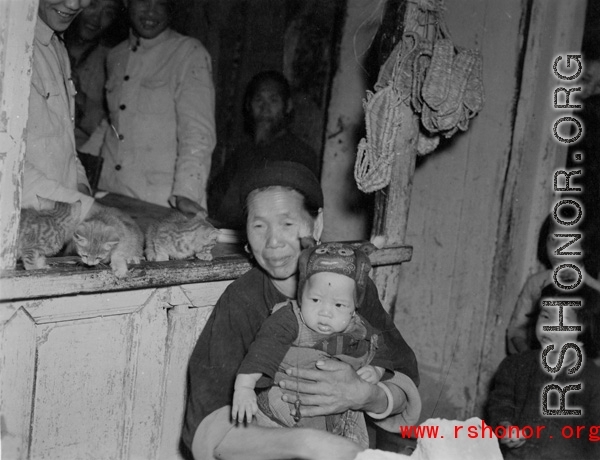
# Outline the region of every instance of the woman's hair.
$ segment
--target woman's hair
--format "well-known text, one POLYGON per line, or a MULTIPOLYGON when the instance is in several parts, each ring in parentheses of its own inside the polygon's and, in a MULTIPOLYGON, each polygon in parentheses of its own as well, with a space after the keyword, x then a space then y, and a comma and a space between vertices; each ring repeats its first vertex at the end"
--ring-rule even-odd
POLYGON ((252 191, 275 186, 279 186, 295 190, 303 196, 305 208, 312 216, 316 217, 320 208, 324 207, 324 201, 323 192, 319 181, 313 172, 303 164, 291 161, 267 161, 254 166, 246 175, 240 187, 240 202, 246 205, 248 197, 252 191))

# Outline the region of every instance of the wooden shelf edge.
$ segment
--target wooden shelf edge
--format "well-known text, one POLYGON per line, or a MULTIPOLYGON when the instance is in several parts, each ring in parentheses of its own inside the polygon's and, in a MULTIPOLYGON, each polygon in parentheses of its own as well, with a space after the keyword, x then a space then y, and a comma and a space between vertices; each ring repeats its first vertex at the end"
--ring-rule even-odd
MULTIPOLYGON (((131 267, 129 277, 119 280, 113 275, 109 268, 90 268, 72 266, 51 268, 47 270, 7 270, 0 273, 0 302, 12 301, 91 293, 107 292, 149 288, 154 288, 186 284, 230 280, 238 278, 252 268, 252 263, 242 256, 231 255, 217 258, 212 261, 200 261, 194 260, 159 262, 146 262, 131 267)), ((412 256, 412 246, 399 246, 379 249, 369 256, 374 267, 399 264, 409 261, 412 256)))

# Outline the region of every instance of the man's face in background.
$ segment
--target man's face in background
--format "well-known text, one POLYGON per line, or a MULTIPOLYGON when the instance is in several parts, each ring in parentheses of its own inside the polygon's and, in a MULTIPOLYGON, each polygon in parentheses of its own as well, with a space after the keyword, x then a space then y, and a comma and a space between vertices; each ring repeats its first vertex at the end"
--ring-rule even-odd
POLYGON ((171 10, 171 0, 129 0, 128 3, 129 16, 134 33, 138 36, 145 39, 153 39, 169 27, 171 10))
POLYGON ((64 32, 69 26, 80 12, 90 4, 91 0, 40 0, 38 8, 38 17, 53 30, 58 33, 64 32))

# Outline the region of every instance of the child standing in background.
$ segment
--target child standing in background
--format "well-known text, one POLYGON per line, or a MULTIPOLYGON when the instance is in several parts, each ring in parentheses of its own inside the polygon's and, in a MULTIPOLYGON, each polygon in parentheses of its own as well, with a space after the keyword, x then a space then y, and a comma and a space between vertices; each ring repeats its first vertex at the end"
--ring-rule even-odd
POLYGON ((533 332, 530 315, 535 309, 544 288, 552 283, 553 267, 558 259, 553 252, 559 245, 552 234, 553 226, 552 216, 549 214, 544 221, 539 231, 537 251, 537 257, 545 268, 529 276, 525 282, 515 305, 507 330, 507 352, 511 354, 527 351, 535 347, 536 340, 533 332))
MULTIPOLYGON (((591 460, 600 458, 600 444, 596 430, 600 423, 600 368, 593 361, 598 355, 600 339, 599 329, 600 319, 600 292, 586 284, 567 296, 551 285, 543 289, 542 298, 551 299, 582 299, 582 307, 564 306, 562 322, 565 326, 582 325, 582 332, 544 331, 542 326, 556 326, 560 324, 558 306, 540 306, 535 313, 537 317, 535 335, 542 348, 554 345, 545 358, 548 366, 560 369, 554 374, 543 367, 541 350, 532 350, 507 357, 499 366, 488 402, 488 423, 494 427, 501 426, 532 427, 534 435, 526 438, 521 431, 518 436, 513 430, 500 440, 505 459, 550 460, 568 459, 591 460), (582 409, 582 416, 543 415, 543 390, 549 384, 557 384, 562 390, 568 385, 581 385, 580 390, 565 391, 565 409, 582 409), (581 358, 574 348, 568 348, 562 357, 561 348, 568 343, 577 344, 582 352, 581 358), (543 427, 540 435, 535 434, 539 427, 543 427), (578 431, 579 426, 585 427, 578 431)), ((560 408, 559 390, 553 389, 547 393, 547 408, 551 410, 560 408)))

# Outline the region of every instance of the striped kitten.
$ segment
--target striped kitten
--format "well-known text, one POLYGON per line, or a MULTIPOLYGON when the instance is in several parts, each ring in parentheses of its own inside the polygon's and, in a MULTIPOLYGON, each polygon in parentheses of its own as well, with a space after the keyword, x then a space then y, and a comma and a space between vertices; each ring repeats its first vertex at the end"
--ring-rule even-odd
POLYGON ((195 255, 196 258, 204 260, 212 260, 211 251, 215 244, 219 231, 206 221, 203 213, 199 213, 190 219, 180 212, 173 211, 170 215, 149 225, 146 234, 146 258, 150 261, 165 261, 170 259, 184 259, 195 255))
POLYGON ((81 208, 81 202, 70 203, 58 202, 38 197, 41 206, 49 209, 36 210, 32 209, 22 209, 17 244, 17 258, 22 260, 26 270, 47 268, 46 258, 57 254, 71 238, 80 218, 81 208))
POLYGON ((113 274, 118 278, 122 278, 128 275, 128 263, 138 264, 143 256, 143 234, 136 222, 127 214, 115 208, 104 206, 97 203, 84 221, 77 227, 73 236, 74 251, 80 256, 83 263, 89 266, 94 266, 100 263, 110 263, 113 274))

